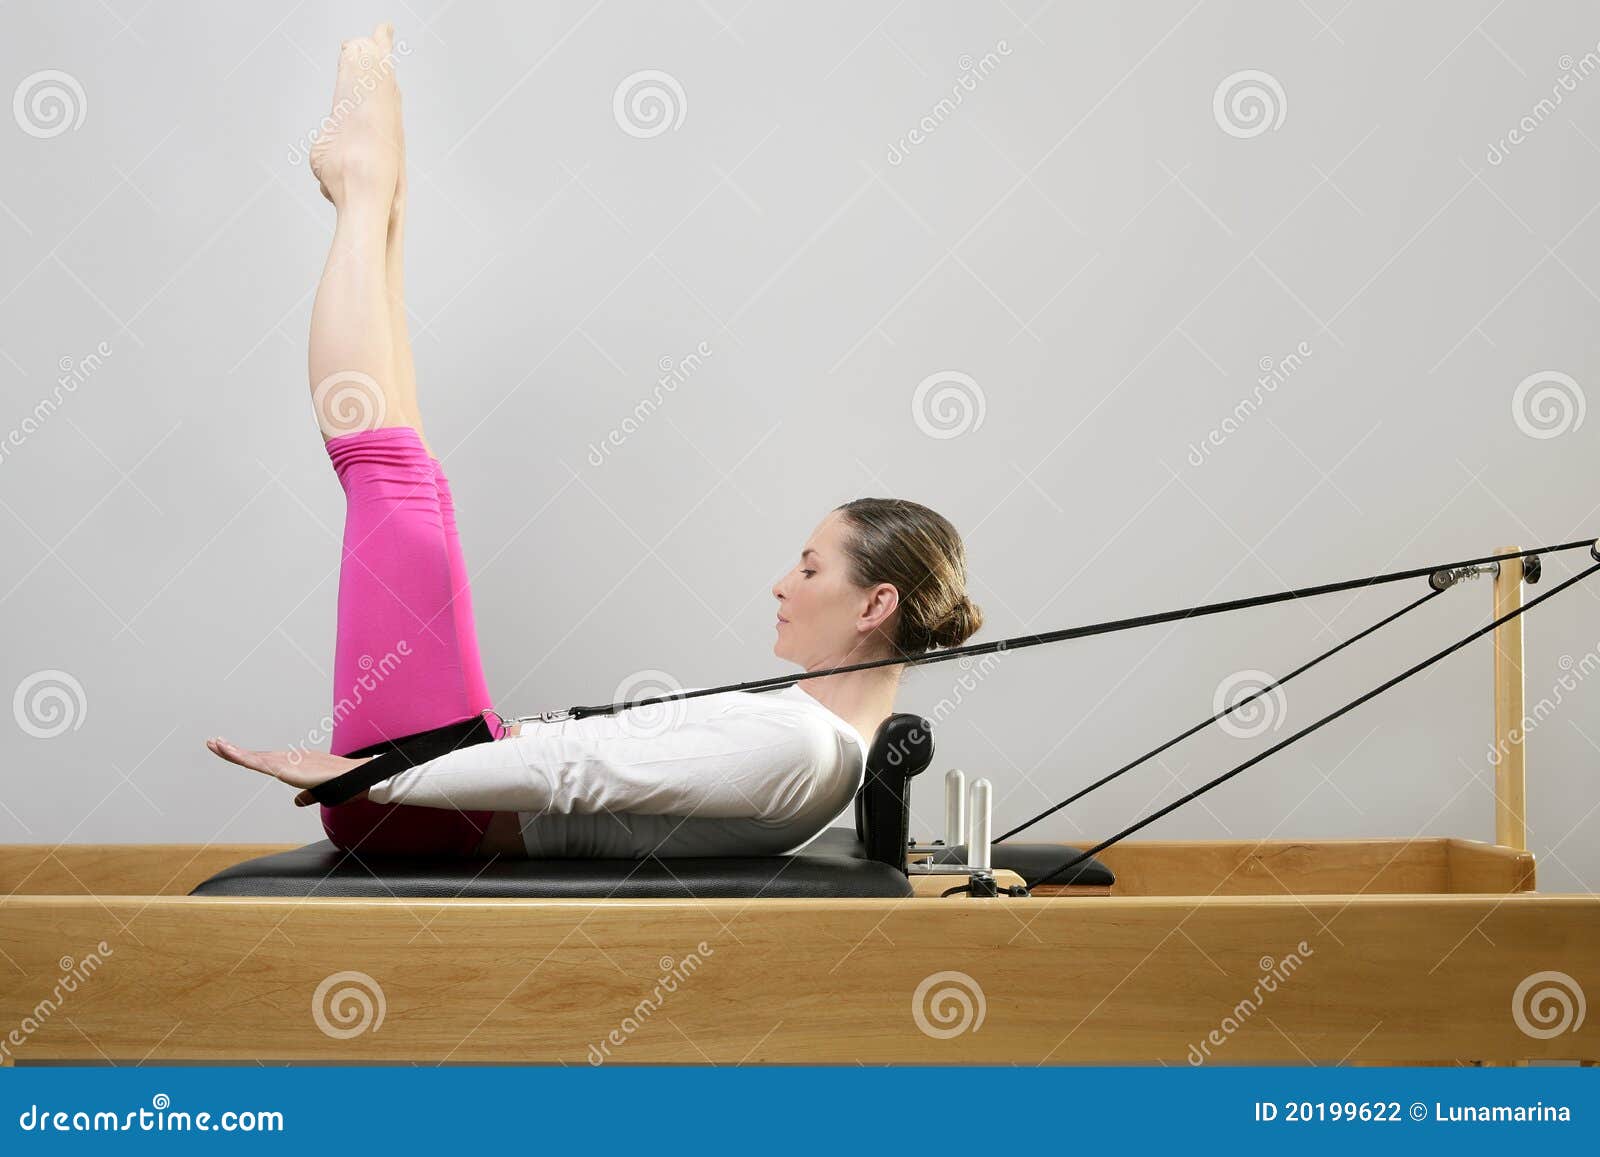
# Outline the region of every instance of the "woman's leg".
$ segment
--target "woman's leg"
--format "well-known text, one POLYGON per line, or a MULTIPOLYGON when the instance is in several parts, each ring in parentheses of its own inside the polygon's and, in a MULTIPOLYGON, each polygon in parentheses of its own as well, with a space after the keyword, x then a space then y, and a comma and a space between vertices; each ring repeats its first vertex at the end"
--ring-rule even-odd
MULTIPOLYGON (((387 252, 387 277, 396 374, 401 391, 432 462, 451 579, 451 606, 467 699, 476 714, 482 715, 493 706, 483 671, 468 573, 456 520, 453 494, 441 461, 432 455, 421 421, 405 298, 404 243, 407 212, 405 149, 402 118, 398 118, 400 153, 396 190, 391 208, 387 252)), ((517 855, 524 854, 519 835, 512 846, 504 838, 478 848, 483 853, 515 851, 517 855)), ((490 831, 503 833, 508 823, 513 833, 518 831, 515 813, 495 814, 489 824, 490 831)), ((486 718, 497 739, 503 731, 496 717, 486 718)))
MULTIPOLYGON (((369 86, 373 71, 388 61, 392 35, 381 28, 376 38, 345 43, 334 107, 349 109, 358 87, 364 92, 313 161, 315 169, 338 212, 334 241, 313 308, 309 363, 316 416, 348 504, 339 585, 333 750, 336 754, 467 718, 479 712, 462 665, 450 552, 439 495, 436 466, 417 429, 414 389, 400 376, 388 284, 389 226, 398 173, 398 135, 392 71, 369 86)), ((324 830, 339 847, 366 852, 471 854, 476 848, 492 814, 356 801, 322 810, 324 830)))
MULTIPOLYGON (((457 525, 452 490, 441 462, 430 453, 450 571, 452 612, 467 700, 479 715, 493 706, 483 671, 474 616, 469 577, 457 525)), ((394 361, 403 392, 409 397, 420 430, 420 414, 417 410, 415 376, 404 298, 404 234, 406 215, 404 148, 402 152, 398 183, 391 216, 388 251, 388 282, 391 304, 391 328, 395 341, 394 361)), ((526 855, 516 812, 488 813, 484 839, 475 848, 479 855, 497 855, 521 858, 526 855)), ((498 719, 488 717, 489 725, 499 739, 501 729, 498 719)))
MULTIPOLYGON (((397 391, 433 462, 435 483, 451 573, 452 607, 463 675, 466 680, 468 697, 478 711, 493 706, 483 673, 472 606, 470 584, 455 517, 453 495, 441 462, 433 456, 421 423, 404 291, 404 236, 407 210, 403 123, 398 117, 397 124, 402 124, 399 137, 400 154, 395 193, 391 204, 386 251, 386 280, 390 309, 390 326, 397 391)), ((498 723, 490 723, 498 731, 498 723)))
MULTIPOLYGON (((329 439, 326 447, 348 499, 338 596, 333 753, 344 754, 390 739, 470 718, 488 704, 472 695, 457 634, 452 569, 432 460, 412 426, 359 431, 329 439)), ((325 832, 338 847, 370 853, 470 855, 476 851, 493 813, 383 804, 360 799, 321 810, 325 832)))

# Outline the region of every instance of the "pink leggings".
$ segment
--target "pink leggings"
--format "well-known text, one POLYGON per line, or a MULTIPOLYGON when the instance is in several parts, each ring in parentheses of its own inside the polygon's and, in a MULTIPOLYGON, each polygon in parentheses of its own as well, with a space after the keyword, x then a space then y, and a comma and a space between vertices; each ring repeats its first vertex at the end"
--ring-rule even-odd
MULTIPOLYGON (((405 426, 360 431, 328 439, 326 447, 347 499, 337 612, 332 753, 341 755, 389 739, 468 719, 491 706, 478 649, 468 580, 449 485, 440 463, 426 452, 415 429, 405 426)), ((339 848, 366 853, 472 855, 494 813, 376 803, 364 798, 320 810, 325 834, 339 848)), ((490 725, 498 735, 501 726, 491 716, 490 725)))

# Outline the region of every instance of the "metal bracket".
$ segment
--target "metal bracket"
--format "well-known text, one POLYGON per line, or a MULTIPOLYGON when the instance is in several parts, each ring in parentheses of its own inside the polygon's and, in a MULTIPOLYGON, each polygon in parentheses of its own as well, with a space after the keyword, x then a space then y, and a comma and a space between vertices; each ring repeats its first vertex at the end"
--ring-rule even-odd
POLYGON ((1482 575, 1499 576, 1501 566, 1497 561, 1477 565, 1443 569, 1433 572, 1428 579, 1430 587, 1436 591, 1444 591, 1462 581, 1476 578, 1482 575))
POLYGON ((969 876, 971 881, 969 892, 972 897, 993 898, 1000 894, 991 863, 992 825, 992 784, 986 779, 975 780, 964 793, 965 777, 961 771, 953 769, 946 775, 946 828, 948 843, 908 846, 908 854, 931 854, 961 843, 966 845, 968 862, 963 864, 924 862, 907 864, 908 876, 969 876))

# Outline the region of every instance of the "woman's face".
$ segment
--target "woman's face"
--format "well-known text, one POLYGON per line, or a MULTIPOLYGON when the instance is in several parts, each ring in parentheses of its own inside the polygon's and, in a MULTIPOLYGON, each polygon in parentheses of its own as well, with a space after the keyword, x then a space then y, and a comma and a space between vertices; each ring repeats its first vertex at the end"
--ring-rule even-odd
POLYGON ((774 655, 810 670, 876 659, 889 652, 872 634, 880 628, 891 630, 890 618, 899 603, 894 585, 883 583, 865 589, 851 581, 844 545, 851 528, 837 512, 831 512, 808 538, 793 568, 774 585, 771 592, 778 601, 774 655))

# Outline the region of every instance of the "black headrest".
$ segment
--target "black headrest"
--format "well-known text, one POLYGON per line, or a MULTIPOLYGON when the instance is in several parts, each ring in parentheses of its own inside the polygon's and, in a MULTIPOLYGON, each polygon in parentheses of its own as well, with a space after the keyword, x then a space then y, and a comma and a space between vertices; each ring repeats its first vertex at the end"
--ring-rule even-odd
POLYGON ((909 780, 928 768, 934 753, 931 724, 919 715, 898 712, 887 717, 879 727, 866 758, 864 782, 855 799, 856 831, 869 858, 905 870, 909 830, 909 780))

